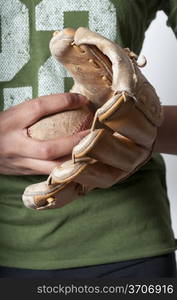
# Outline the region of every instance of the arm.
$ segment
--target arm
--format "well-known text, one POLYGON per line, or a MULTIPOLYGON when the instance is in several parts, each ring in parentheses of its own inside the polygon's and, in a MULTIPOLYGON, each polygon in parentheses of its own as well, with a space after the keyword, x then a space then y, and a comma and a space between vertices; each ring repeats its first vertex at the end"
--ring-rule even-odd
POLYGON ((164 120, 162 125, 158 130, 157 138, 155 147, 154 152, 158 152, 163 153, 177 155, 177 106, 165 106, 163 107, 164 111, 164 120))

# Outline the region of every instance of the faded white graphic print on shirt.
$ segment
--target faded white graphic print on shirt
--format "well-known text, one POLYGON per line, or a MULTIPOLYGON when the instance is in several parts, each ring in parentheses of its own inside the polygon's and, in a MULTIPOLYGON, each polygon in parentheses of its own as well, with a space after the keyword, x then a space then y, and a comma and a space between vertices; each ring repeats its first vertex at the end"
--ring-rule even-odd
MULTIPOLYGON (((36 30, 51 30, 62 29, 64 26, 64 12, 81 11, 88 11, 89 15, 89 28, 94 31, 96 31, 114 40, 116 36, 116 12, 114 6, 107 0, 93 0, 87 1, 81 0, 76 2, 72 0, 67 1, 55 0, 52 6, 49 0, 44 0, 36 6, 36 30)), ((47 94, 60 92, 64 92, 64 82, 63 78, 69 76, 62 66, 59 66, 53 58, 49 58, 43 66, 39 70, 39 95, 43 95, 47 94)))
MULTIPOLYGON (((1 14, 2 48, 0 55, 1 81, 10 81, 22 68, 30 59, 29 48, 29 12, 26 6, 19 0, 1 0, 0 5, 1 14)), ((116 38, 116 10, 113 4, 108 0, 78 0, 77 2, 72 0, 43 0, 35 7, 36 19, 36 30, 40 31, 57 30, 63 28, 64 18, 64 12, 80 12, 84 11, 88 12, 89 22, 89 28, 94 31, 96 31, 113 40, 116 38)), ((64 78, 69 76, 62 66, 59 66, 51 56, 37 71, 38 73, 38 94, 40 95, 64 92, 64 78)), ((3 92, 4 98, 4 109, 17 104, 29 98, 32 98, 32 86, 24 87, 12 88, 5 88, 3 92)))

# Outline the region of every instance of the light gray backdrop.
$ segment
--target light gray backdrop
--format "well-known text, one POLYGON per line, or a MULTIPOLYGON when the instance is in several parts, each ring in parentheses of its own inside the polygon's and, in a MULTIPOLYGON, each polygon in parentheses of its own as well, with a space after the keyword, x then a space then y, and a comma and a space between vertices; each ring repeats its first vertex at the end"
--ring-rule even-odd
MULTIPOLYGON (((142 55, 145 55, 149 63, 146 67, 142 70, 145 75, 150 81, 156 89, 157 92, 163 105, 177 105, 177 40, 171 28, 167 27, 166 23, 167 19, 166 15, 160 11, 157 15, 155 20, 152 23, 147 32, 143 48, 141 52, 142 55)), ((163 155, 166 161, 167 175, 168 193, 170 201, 171 207, 172 222, 173 228, 176 237, 177 239, 177 171, 177 156, 171 155, 163 155)), ((177 251, 176 256, 177 258, 177 251)))

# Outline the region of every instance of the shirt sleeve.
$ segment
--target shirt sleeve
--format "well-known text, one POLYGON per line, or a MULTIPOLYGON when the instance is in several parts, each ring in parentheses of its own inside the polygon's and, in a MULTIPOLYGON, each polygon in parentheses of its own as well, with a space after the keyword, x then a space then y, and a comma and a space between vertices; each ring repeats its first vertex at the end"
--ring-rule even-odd
POLYGON ((128 47, 132 50, 137 54, 140 52, 144 41, 146 31, 151 23, 156 17, 157 11, 163 10, 167 14, 168 18, 167 25, 171 26, 175 34, 177 34, 177 24, 176 26, 177 18, 177 0, 155 0, 151 1, 143 0, 138 0, 134 1, 128 0, 126 1, 120 1, 119 8, 118 22, 119 42, 123 47, 128 47))
POLYGON ((164 0, 163 2, 162 9, 165 13, 166 14, 168 19, 167 20, 167 26, 171 27, 176 37, 177 37, 177 0, 164 0))

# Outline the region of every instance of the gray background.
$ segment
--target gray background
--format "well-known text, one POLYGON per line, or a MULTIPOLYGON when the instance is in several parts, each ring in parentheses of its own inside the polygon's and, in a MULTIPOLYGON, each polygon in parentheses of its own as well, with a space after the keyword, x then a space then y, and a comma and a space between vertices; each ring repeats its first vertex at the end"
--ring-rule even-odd
MULTIPOLYGON (((156 89, 157 92, 163 105, 177 105, 177 41, 173 32, 171 28, 166 26, 167 16, 162 12, 158 12, 155 20, 153 21, 146 34, 144 45, 141 54, 146 56, 149 63, 146 67, 142 70, 145 75, 150 81, 156 89)), ((163 155, 166 161, 168 193, 170 201, 172 221, 173 230, 177 239, 177 217, 176 219, 177 211, 177 156, 171 155, 163 155)), ((177 251, 176 256, 177 258, 177 251)))

